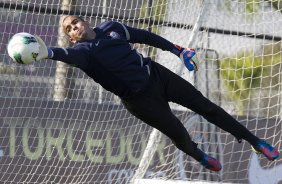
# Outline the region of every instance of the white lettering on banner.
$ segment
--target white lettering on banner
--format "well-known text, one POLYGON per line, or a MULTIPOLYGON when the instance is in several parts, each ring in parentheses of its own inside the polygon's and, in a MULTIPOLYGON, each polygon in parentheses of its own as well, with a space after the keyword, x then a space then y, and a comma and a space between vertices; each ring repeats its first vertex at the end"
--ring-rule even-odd
MULTIPOLYGON (((69 123, 68 128, 64 128, 63 123, 55 120, 48 122, 43 126, 38 119, 32 118, 28 119, 18 118, 10 118, 9 121, 4 121, 4 125, 8 126, 9 130, 9 145, 8 149, 9 157, 13 159, 16 155, 19 146, 23 147, 23 156, 31 160, 35 160, 44 157, 49 161, 56 157, 59 161, 63 161, 67 156, 70 161, 81 162, 88 160, 95 164, 121 164, 126 157, 129 164, 137 166, 146 147, 146 136, 142 134, 140 135, 134 135, 134 131, 130 129, 126 130, 120 130, 116 128, 109 130, 103 134, 104 137, 92 136, 96 134, 99 135, 98 132, 95 132, 95 126, 99 131, 104 127, 97 128, 97 124, 91 124, 84 129, 79 126, 80 123, 69 123), (77 135, 77 131, 83 131, 84 135, 79 141, 80 148, 78 151, 75 147, 78 143, 73 136, 77 135), (115 145, 118 149, 114 150, 112 140, 116 140, 115 145), (136 138, 140 139, 137 143, 133 140, 136 138), (138 151, 141 154, 133 154, 138 151), (137 146, 140 150, 135 150, 137 146), (17 132, 18 128, 22 131, 17 132), (19 140, 21 144, 17 144, 19 140)), ((164 148, 166 143, 163 139, 159 145, 158 145, 156 153, 156 159, 161 163, 165 162, 164 148)), ((5 154, 4 148, 0 149, 0 158, 5 154)))
POLYGON ((253 153, 251 157, 251 159, 249 169, 249 183, 252 184, 275 184, 282 180, 282 165, 279 165, 275 167, 267 169, 263 169, 260 164, 258 158, 257 154, 253 153))

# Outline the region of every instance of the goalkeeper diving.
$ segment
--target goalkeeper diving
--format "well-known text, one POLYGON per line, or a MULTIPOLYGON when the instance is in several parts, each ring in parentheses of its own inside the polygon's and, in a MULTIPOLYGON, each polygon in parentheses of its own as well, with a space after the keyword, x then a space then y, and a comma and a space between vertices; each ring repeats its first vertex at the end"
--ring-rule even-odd
POLYGON ((192 141, 186 129, 181 122, 172 112, 168 102, 173 102, 181 105, 195 112, 203 117, 209 122, 230 133, 237 139, 239 143, 244 139, 258 152, 263 154, 269 160, 274 160, 278 158, 279 154, 278 150, 253 134, 223 109, 206 98, 191 84, 165 67, 157 63, 150 58, 143 57, 137 50, 132 48, 131 44, 135 43, 146 44, 170 52, 180 58, 189 71, 197 70, 197 62, 195 50, 179 46, 174 44, 162 37, 146 30, 134 28, 118 22, 112 21, 106 21, 97 26, 93 29, 88 22, 77 16, 67 16, 62 22, 63 29, 70 41, 74 43, 74 47, 64 48, 47 48, 44 42, 37 35, 36 38, 40 45, 40 52, 35 60, 48 59, 59 60, 82 70, 90 77, 105 89, 120 97, 123 104, 129 112, 147 124, 157 129, 170 138, 178 149, 179 149, 196 160, 206 168, 212 171, 220 171, 222 167, 218 160, 208 155, 198 148, 196 143, 192 141))

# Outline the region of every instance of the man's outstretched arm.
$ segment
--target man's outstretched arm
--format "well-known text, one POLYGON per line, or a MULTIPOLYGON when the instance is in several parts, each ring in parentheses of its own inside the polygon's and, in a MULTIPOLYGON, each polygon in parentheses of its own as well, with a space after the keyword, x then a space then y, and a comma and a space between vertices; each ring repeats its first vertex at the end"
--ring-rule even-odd
POLYGON ((85 58, 86 54, 84 49, 76 48, 47 48, 46 44, 45 43, 39 36, 35 36, 37 41, 40 45, 40 50, 38 55, 36 58, 37 61, 43 59, 49 59, 62 61, 69 64, 74 65, 76 65, 76 62, 80 61, 80 65, 87 62, 85 58))
POLYGON ((197 63, 196 53, 194 49, 184 48, 180 46, 174 44, 168 40, 154 33, 147 31, 148 30, 139 29, 123 25, 128 33, 129 37, 128 41, 132 43, 137 43, 146 44, 166 51, 170 51, 171 52, 177 56, 182 60, 189 71, 198 70, 197 63))

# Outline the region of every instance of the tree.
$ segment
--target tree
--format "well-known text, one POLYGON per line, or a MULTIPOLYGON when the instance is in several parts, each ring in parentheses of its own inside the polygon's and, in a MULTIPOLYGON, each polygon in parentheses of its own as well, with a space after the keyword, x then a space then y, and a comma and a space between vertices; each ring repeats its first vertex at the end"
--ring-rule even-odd
MULTIPOLYGON (((145 29, 143 28, 148 28, 149 30, 150 31, 159 35, 160 29, 159 25, 153 25, 152 22, 155 21, 164 21, 166 17, 165 18, 167 6, 167 0, 147 0, 146 2, 145 0, 141 8, 140 14, 140 18, 147 19, 149 20, 149 24, 142 24, 141 23, 140 28, 145 29)), ((154 61, 156 53, 157 49, 153 47, 148 50, 148 56, 150 56, 154 61)))
MULTIPOLYGON (((240 111, 243 112, 245 107, 247 107, 246 104, 250 102, 250 97, 258 91, 260 91, 255 89, 260 89, 277 90, 280 86, 281 81, 280 72, 280 62, 282 61, 281 54, 281 42, 264 45, 262 45, 260 50, 252 51, 251 49, 248 51, 243 51, 238 54, 233 56, 229 56, 221 61, 220 65, 221 77, 223 80, 225 85, 229 91, 228 97, 231 97, 231 99, 238 103, 240 107, 240 111)), ((282 0, 266 0, 262 1, 256 0, 237 0, 235 2, 244 3, 245 7, 244 12, 248 12, 248 15, 255 16, 259 12, 261 7, 267 6, 272 8, 282 13, 282 0)), ((225 7, 230 11, 232 10, 232 4, 235 0, 231 0, 229 1, 223 1, 225 7)), ((248 19, 251 21, 254 19, 248 19)), ((271 101, 270 99, 267 100, 271 101)))
POLYGON ((281 67, 282 55, 281 51, 282 49, 281 42, 270 45, 264 45, 258 52, 263 54, 256 54, 253 52, 241 53, 237 56, 232 57, 228 57, 224 59, 220 62, 220 73, 225 85, 229 91, 228 96, 233 100, 239 103, 241 112, 245 111, 244 110, 245 104, 249 103, 253 90, 262 89, 276 90, 280 87, 281 79, 280 73, 281 67))
MULTIPOLYGON (((282 0, 262 0, 264 1, 258 0, 239 0, 239 2, 245 2, 245 10, 246 8, 247 12, 252 13, 257 12, 260 6, 264 3, 269 6, 272 7, 278 11, 280 11, 282 14, 282 0)), ((231 7, 231 2, 235 0, 231 0, 229 1, 222 1, 229 10, 231 7)))

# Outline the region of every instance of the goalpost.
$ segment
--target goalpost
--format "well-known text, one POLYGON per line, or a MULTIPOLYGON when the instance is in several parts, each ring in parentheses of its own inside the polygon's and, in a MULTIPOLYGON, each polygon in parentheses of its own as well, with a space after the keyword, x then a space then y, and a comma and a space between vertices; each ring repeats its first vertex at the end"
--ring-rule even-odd
POLYGON ((276 183, 281 182, 282 159, 270 163, 264 158, 253 154, 250 145, 245 142, 239 144, 232 136, 212 125, 200 116, 176 104, 170 104, 175 115, 181 120, 193 139, 201 149, 220 160, 223 166, 223 170, 217 173, 207 171, 198 163, 176 148, 168 138, 128 113, 117 97, 103 89, 80 70, 65 65, 59 66, 56 61, 47 60, 28 65, 17 65, 11 61, 7 54, 6 48, 8 40, 13 34, 23 31, 38 35, 43 38, 48 46, 65 46, 69 44, 59 30, 60 17, 68 15, 79 15, 89 21, 93 26, 107 20, 116 20, 128 25, 146 29, 156 33, 179 45, 196 48, 201 62, 197 73, 186 70, 180 60, 172 54, 146 45, 135 44, 134 47, 144 55, 152 58, 195 85, 205 96, 223 108, 259 137, 265 139, 281 151, 282 78, 281 74, 282 48, 281 44, 282 30, 282 16, 281 1, 270 1, 230 0, 223 2, 219 0, 103 0, 92 1, 84 0, 21 1, 15 0, 0 0, 0 36, 1 61, 0 66, 0 183, 97 183, 101 184, 142 183, 276 183))

